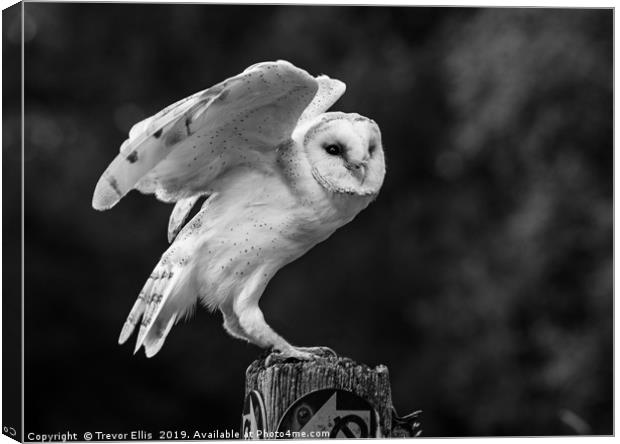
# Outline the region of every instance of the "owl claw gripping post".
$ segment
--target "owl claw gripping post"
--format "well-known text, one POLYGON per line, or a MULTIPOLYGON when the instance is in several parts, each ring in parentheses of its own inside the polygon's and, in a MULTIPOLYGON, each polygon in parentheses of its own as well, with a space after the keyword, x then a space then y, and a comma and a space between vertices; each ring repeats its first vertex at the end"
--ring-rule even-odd
POLYGON ((198 301, 210 309, 218 308, 223 315, 225 329, 233 336, 276 351, 284 358, 312 359, 318 354, 315 348, 294 347, 268 326, 259 307, 259 300, 268 282, 281 267, 298 258, 352 219, 376 197, 383 183, 385 168, 380 132, 376 122, 360 115, 326 111, 345 91, 344 83, 326 76, 315 77, 285 61, 255 64, 236 76, 178 102, 132 127, 117 156, 100 178, 95 188, 92 205, 96 210, 108 210, 132 189, 155 194, 162 202, 176 202, 170 218, 168 236, 171 243, 143 287, 121 331, 119 342, 124 344, 139 323, 136 351, 143 346, 148 357, 155 355, 161 348, 172 326, 190 312, 198 301), (208 196, 199 212, 184 225, 193 205, 203 196, 208 196))

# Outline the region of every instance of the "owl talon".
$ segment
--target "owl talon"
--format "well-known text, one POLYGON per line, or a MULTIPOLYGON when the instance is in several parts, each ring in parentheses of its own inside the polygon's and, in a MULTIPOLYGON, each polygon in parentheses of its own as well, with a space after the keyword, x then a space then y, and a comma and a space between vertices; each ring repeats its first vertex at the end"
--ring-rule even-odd
POLYGON ((308 361, 316 359, 317 356, 311 353, 299 350, 296 348, 292 348, 283 352, 273 351, 265 360, 265 366, 267 367, 279 362, 296 361, 308 361))
POLYGON ((298 350, 311 353, 312 354, 319 358, 337 358, 338 356, 336 352, 332 349, 328 347, 324 346, 318 346, 314 347, 294 347, 298 350))
POLYGON ((265 360, 265 366, 269 366, 278 362, 297 361, 309 361, 319 359, 332 358, 336 358, 337 354, 329 347, 293 347, 285 351, 272 351, 265 360))

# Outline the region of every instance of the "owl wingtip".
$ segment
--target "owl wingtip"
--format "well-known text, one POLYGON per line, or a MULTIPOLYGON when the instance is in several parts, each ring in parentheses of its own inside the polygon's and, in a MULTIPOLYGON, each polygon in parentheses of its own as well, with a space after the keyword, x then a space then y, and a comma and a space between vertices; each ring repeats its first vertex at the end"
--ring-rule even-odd
POLYGON ((92 203, 92 207, 94 210, 101 211, 106 211, 104 210, 110 209, 100 201, 94 198, 93 197, 92 203))
MULTIPOLYGON (((147 358, 151 358, 157 354, 161 348, 161 344, 158 343, 153 346, 147 347, 145 347, 145 355, 147 358)), ((163 341, 161 341, 162 343, 163 345, 163 341)))
POLYGON ((104 211, 111 208, 119 201, 122 196, 116 184, 116 180, 112 177, 108 177, 104 175, 100 179, 97 184, 94 191, 91 205, 95 210, 104 211))
POLYGON ((126 322, 123 327, 119 336, 118 340, 118 344, 120 345, 124 344, 131 335, 133 333, 134 327, 131 323, 127 322, 126 322))
POLYGON ((324 74, 322 74, 317 77, 317 79, 323 86, 336 91, 339 95, 343 95, 346 90, 346 84, 342 81, 338 79, 332 78, 324 74))

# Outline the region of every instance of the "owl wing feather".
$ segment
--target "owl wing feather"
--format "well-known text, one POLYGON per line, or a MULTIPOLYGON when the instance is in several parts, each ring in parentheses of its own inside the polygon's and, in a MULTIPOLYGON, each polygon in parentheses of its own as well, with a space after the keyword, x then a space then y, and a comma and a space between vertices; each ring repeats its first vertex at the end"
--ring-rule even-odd
POLYGON ((119 344, 126 342, 133 332, 135 327, 139 325, 139 330, 134 353, 144 344, 146 355, 150 357, 157 353, 170 329, 174 324, 179 314, 187 310, 193 301, 169 299, 170 295, 174 294, 179 280, 183 276, 181 267, 177 264, 171 264, 161 260, 149 277, 133 306, 123 326, 119 339, 119 344))
POLYGON ((177 132, 186 119, 191 117, 200 109, 208 105, 217 96, 218 86, 202 91, 184 99, 166 108, 155 115, 138 123, 131 128, 128 139, 121 146, 119 155, 112 162, 100 177, 94 192, 92 204, 95 209, 104 210, 111 208, 149 171, 166 157, 174 147, 169 145, 161 136, 177 132))
POLYGON ((252 66, 240 74, 173 104, 155 115, 140 122, 133 126, 119 153, 99 179, 93 197, 93 208, 101 210, 112 208, 130 189, 136 188, 145 193, 155 193, 162 201, 174 201, 208 191, 209 183, 224 171, 238 164, 264 163, 267 157, 280 143, 289 139, 305 109, 312 109, 305 116, 317 114, 331 106, 334 88, 328 85, 344 86, 342 82, 322 76, 316 78, 286 61, 260 63, 252 66))
POLYGON ((318 86, 318 90, 313 100, 304 111, 299 120, 299 125, 325 112, 343 95, 346 90, 346 86, 344 82, 336 79, 332 79, 324 75, 317 77, 318 86))
POLYGON ((177 201, 169 219, 168 232, 168 239, 171 244, 187 219, 192 209, 201 196, 197 194, 186 198, 180 199, 177 201))

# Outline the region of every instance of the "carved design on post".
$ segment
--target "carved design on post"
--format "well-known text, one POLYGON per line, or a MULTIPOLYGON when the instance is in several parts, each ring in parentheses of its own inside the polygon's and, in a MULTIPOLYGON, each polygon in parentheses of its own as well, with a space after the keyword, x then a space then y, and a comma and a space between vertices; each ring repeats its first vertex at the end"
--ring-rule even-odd
MULTIPOLYGON (((266 364, 267 353, 250 365, 246 371, 246 381, 245 392, 246 396, 253 390, 259 391, 264 401, 265 409, 265 428, 267 432, 275 432, 288 408, 301 398, 311 393, 326 389, 347 391, 367 401, 376 413, 378 424, 378 435, 385 437, 392 436, 393 409, 388 369, 382 365, 373 368, 342 357, 326 357, 311 361, 279 361, 272 355, 266 364)), ((402 424, 407 424, 407 416, 402 424)), ((353 428, 356 422, 351 422, 353 428)))

